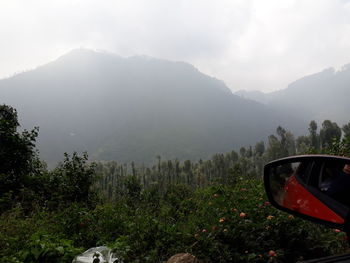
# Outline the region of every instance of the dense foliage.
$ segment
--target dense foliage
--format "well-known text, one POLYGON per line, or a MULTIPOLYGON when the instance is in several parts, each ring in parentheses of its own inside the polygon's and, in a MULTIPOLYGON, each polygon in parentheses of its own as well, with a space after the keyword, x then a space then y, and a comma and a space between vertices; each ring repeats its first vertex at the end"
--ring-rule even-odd
POLYGON ((158 161, 155 165, 149 167, 136 165, 132 162, 131 164, 112 162, 101 162, 96 164, 96 172, 100 177, 97 187, 107 201, 116 200, 125 193, 125 185, 132 180, 143 188, 157 187, 160 192, 166 191, 167 187, 176 184, 184 184, 193 189, 202 188, 210 185, 214 183, 225 184, 231 184, 237 182, 237 177, 260 179, 262 176, 264 164, 275 159, 298 154, 320 153, 347 156, 350 156, 350 123, 341 128, 334 122, 325 119, 319 132, 315 121, 311 121, 309 125, 309 135, 296 137, 291 132, 286 130, 280 126, 276 129, 276 135, 270 135, 266 143, 263 141, 258 142, 254 147, 240 147, 239 152, 233 151, 223 154, 215 154, 210 160, 200 160, 196 162, 188 160, 181 162, 177 159, 173 160, 162 160, 160 156, 157 157, 158 161))
POLYGON ((343 126, 343 136, 328 132, 328 128, 342 133, 333 122, 324 125, 319 133, 311 123, 309 135, 295 139, 291 133, 278 126, 277 135, 271 135, 266 146, 260 141, 255 147, 241 148, 239 153, 217 154, 210 160, 195 162, 162 161, 160 157, 154 167, 136 167, 133 163, 129 166, 115 163, 89 164, 86 155, 65 155, 63 162, 50 172, 37 158, 34 145, 38 130, 19 132, 16 110, 3 104, 0 108, 0 138, 1 146, 0 157, 1 185, 7 185, 1 190, 0 245, 2 262, 71 262, 76 255, 93 246, 108 245, 126 262, 162 262, 175 253, 190 252, 205 262, 291 262, 343 252, 347 247, 344 233, 312 224, 276 210, 267 202, 260 176, 264 163, 271 159, 302 152, 313 151, 349 155, 349 126, 343 126), (329 134, 338 135, 330 138, 329 134))
POLYGON ((35 149, 35 142, 38 132, 37 128, 29 132, 27 131, 17 132, 19 125, 16 111, 12 108, 3 104, 0 108, 0 175, 1 182, 0 187, 0 213, 17 206, 29 212, 32 209, 36 207, 53 210, 68 206, 76 202, 91 206, 97 199, 96 193, 92 191, 91 186, 96 178, 94 167, 93 165, 86 165, 87 155, 79 156, 75 153, 71 156, 65 154, 64 161, 51 171, 46 170, 44 165, 38 158, 35 149))
POLYGON ((144 191, 136 198, 132 195, 122 198, 115 202, 98 205, 93 210, 77 203, 55 212, 38 210, 26 216, 20 208, 9 211, 1 216, 0 226, 2 230, 0 235, 3 262, 70 262, 75 255, 90 247, 105 244, 113 248, 125 262, 161 262, 176 253, 187 251, 194 254, 205 262, 266 262, 270 257, 279 262, 294 262, 298 259, 309 259, 341 252, 345 246, 345 235, 290 216, 275 209, 266 201, 261 181, 243 179, 234 185, 216 185, 192 191, 185 185, 174 185, 163 195, 153 189, 144 191))

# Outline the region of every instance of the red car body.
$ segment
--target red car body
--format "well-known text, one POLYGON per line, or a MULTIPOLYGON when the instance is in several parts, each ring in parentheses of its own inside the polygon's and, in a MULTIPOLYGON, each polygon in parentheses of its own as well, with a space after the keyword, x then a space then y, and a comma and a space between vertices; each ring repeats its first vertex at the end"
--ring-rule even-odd
POLYGON ((344 223, 344 219, 324 204, 305 189, 303 185, 299 183, 295 175, 292 175, 287 181, 284 188, 283 206, 291 210, 316 218, 325 220, 326 219, 330 221, 330 222, 342 224, 344 223))

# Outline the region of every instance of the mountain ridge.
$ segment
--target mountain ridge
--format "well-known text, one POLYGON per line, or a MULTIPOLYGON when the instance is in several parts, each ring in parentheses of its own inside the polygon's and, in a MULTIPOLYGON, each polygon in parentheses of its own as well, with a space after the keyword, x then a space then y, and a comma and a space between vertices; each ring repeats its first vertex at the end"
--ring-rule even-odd
POLYGON ((350 119, 350 108, 348 105, 348 99, 350 96, 350 64, 345 64, 339 72, 332 68, 328 68, 324 70, 301 78, 289 84, 287 88, 272 92, 266 93, 255 91, 238 91, 235 94, 264 104, 277 110, 284 110, 292 112, 305 120, 315 120, 319 122, 328 119, 344 124, 348 123, 350 119))
POLYGON ((87 151, 93 160, 106 160, 150 162, 158 155, 171 159, 193 159, 208 158, 214 153, 227 151, 246 145, 253 145, 274 132, 277 126, 281 125, 298 133, 306 126, 293 116, 288 117, 280 112, 272 110, 262 104, 233 95, 229 88, 221 81, 202 73, 188 63, 141 57, 122 58, 118 56, 83 50, 75 50, 48 64, 5 80, 0 80, 0 103, 6 103, 18 109, 21 122, 28 129, 34 126, 40 126, 39 149, 43 157, 49 162, 60 160, 64 152, 87 151))

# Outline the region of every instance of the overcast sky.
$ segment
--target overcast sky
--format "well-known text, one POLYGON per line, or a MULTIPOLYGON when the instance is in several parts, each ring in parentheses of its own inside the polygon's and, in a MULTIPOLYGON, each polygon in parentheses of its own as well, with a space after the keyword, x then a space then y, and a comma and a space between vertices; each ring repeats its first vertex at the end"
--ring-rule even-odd
POLYGON ((308 74, 317 72, 329 67, 340 69, 342 65, 350 63, 350 0, 171 0, 0 0, 0 78, 41 65, 56 58, 72 49, 82 47, 112 52, 122 56, 143 55, 191 63, 201 71, 222 80, 235 92, 240 89, 270 91, 285 88, 289 83, 308 74))

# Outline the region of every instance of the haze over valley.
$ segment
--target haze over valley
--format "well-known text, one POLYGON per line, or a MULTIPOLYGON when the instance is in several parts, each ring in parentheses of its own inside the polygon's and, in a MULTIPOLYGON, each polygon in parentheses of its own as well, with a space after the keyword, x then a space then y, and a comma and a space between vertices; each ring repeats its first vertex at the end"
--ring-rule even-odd
POLYGON ((350 92, 350 64, 347 64, 337 71, 333 68, 329 68, 317 73, 303 77, 289 84, 287 88, 272 92, 267 93, 256 91, 237 91, 235 94, 244 98, 248 98, 279 110, 284 109, 296 116, 299 116, 304 119, 313 119, 319 122, 328 119, 344 124, 350 120, 349 114, 350 108, 349 104, 350 92))
POLYGON ((346 107, 346 100, 349 96, 349 91, 346 87, 350 77, 349 70, 345 67, 340 73, 329 70, 298 80, 280 91, 266 94, 258 93, 262 98, 252 97, 249 92, 233 94, 223 81, 203 74, 190 64, 142 56, 124 58, 111 53, 93 51, 85 49, 75 49, 53 61, 37 68, 0 81, 1 102, 17 108, 23 129, 30 129, 35 126, 40 127, 38 146, 42 157, 51 164, 61 160, 64 152, 87 151, 92 160, 114 160, 121 162, 153 163, 158 155, 165 159, 193 160, 206 159, 216 153, 225 152, 245 146, 254 146, 258 141, 266 140, 269 135, 274 134, 277 127, 281 126, 297 135, 306 134, 309 121, 314 119, 320 121, 330 118, 344 124, 350 112, 350 107, 346 107), (324 107, 328 102, 330 107, 324 107))
POLYGON ((0 2, 0 262, 16 263, 23 262, 78 263, 85 262, 154 263, 205 262, 236 263, 279 262, 319 262, 318 258, 349 254, 349 245, 346 239, 348 200, 346 185, 347 161, 342 156, 350 156, 350 0, 223 0, 219 1, 201 0, 102 0, 6 0, 0 2), (299 213, 317 218, 316 222, 329 222, 329 230, 296 218, 299 213), (291 216, 275 208, 275 202, 291 211, 291 216), (272 161, 298 155, 309 155, 278 162, 272 161), (301 200, 311 205, 306 207, 299 206, 301 200))
POLYGON ((350 69, 346 64, 350 62, 350 14, 350 2, 345 0, 299 1, 256 0, 248 1, 182 1, 178 2, 151 0, 145 2, 137 0, 113 1, 54 0, 49 2, 33 0, 24 1, 14 0, 0 3, 0 31, 2 36, 0 58, 0 102, 17 108, 22 128, 31 129, 36 125, 40 128, 37 146, 41 157, 52 165, 61 159, 64 152, 87 151, 91 160, 115 160, 122 162, 153 163, 158 155, 165 159, 194 160, 210 158, 213 154, 251 146, 275 133, 278 126, 290 131, 296 136, 307 134, 309 121, 316 120, 319 125, 327 118, 341 126, 349 122, 349 109, 347 101, 349 97, 350 69))

